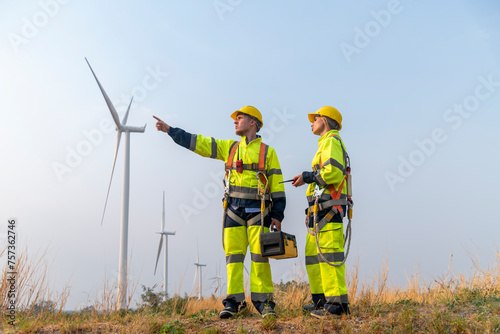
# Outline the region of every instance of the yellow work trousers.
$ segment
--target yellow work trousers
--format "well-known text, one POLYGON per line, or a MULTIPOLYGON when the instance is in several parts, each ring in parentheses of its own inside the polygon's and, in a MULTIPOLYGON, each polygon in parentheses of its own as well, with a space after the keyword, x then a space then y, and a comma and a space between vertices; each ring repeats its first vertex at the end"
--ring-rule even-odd
MULTIPOLYGON (((256 213, 246 213, 243 208, 234 209, 228 208, 225 219, 224 228, 224 246, 226 258, 227 276, 227 295, 225 300, 230 302, 239 304, 245 300, 245 292, 243 271, 244 269, 244 259, 249 245, 251 257, 250 280, 251 299, 257 309, 261 309, 264 303, 272 301, 273 295, 273 285, 269 259, 262 257, 260 248, 261 218, 260 212, 256 213)), ((266 214, 264 232, 269 232, 270 217, 266 214)))
MULTIPOLYGON (((305 251, 306 259, 306 268, 308 275, 313 301, 317 304, 319 300, 325 300, 330 304, 337 303, 339 304, 348 303, 347 289, 345 281, 345 263, 341 266, 337 267, 329 265, 319 254, 315 236, 308 233, 307 235, 305 251)), ((338 263, 343 261, 344 257, 344 247, 343 224, 340 222, 329 222, 318 232, 318 241, 324 258, 331 263, 338 263)), ((314 229, 310 228, 311 232, 314 229)))

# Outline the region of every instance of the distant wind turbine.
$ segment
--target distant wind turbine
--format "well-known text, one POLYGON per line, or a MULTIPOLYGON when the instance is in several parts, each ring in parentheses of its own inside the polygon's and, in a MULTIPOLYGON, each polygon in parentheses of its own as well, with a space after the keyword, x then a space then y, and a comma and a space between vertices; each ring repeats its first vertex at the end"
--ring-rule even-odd
POLYGON ((130 132, 139 132, 144 133, 146 125, 140 127, 130 126, 126 125, 133 97, 130 102, 121 124, 117 112, 111 101, 99 81, 86 57, 85 59, 99 87, 116 125, 117 134, 115 151, 112 169, 104 208, 101 223, 102 226, 104 218, 110 190, 122 133, 125 133, 124 173, 123 178, 122 203, 121 231, 120 234, 120 248, 119 267, 117 309, 125 309, 127 304, 127 259, 128 237, 129 200, 130 159, 130 132))
POLYGON ((209 279, 212 280, 213 280, 216 285, 216 287, 214 293, 214 294, 218 292, 219 297, 221 296, 222 284, 222 276, 220 276, 220 264, 218 270, 216 267, 216 276, 215 276, 209 279))
POLYGON ((197 261, 198 262, 194 263, 197 267, 196 270, 196 274, 197 276, 199 271, 198 282, 198 299, 201 299, 202 297, 202 267, 206 266, 206 264, 201 264, 199 260, 199 251, 197 246, 197 252, 198 252, 197 257, 197 261))
POLYGON ((165 231, 165 192, 163 192, 163 205, 161 225, 161 232, 157 232, 160 236, 160 240, 158 250, 154 274, 156 274, 156 272, 163 242, 163 238, 165 237, 165 244, 164 265, 164 293, 163 300, 165 301, 167 300, 168 284, 168 235, 175 235, 176 232, 169 232, 165 231))

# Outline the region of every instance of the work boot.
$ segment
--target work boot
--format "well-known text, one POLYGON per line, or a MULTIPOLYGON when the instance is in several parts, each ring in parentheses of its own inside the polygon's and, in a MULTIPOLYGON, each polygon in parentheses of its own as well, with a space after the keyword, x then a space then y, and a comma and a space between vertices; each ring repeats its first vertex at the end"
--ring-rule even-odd
POLYGON ((230 306, 228 306, 226 307, 220 311, 219 316, 222 319, 227 319, 233 316, 238 312, 237 308, 230 306))
POLYGON ((325 304, 324 309, 315 310, 311 312, 311 316, 315 317, 319 319, 323 319, 327 317, 330 317, 335 315, 350 314, 350 311, 347 303, 338 304, 336 303, 334 304, 325 304))
POLYGON ((335 315, 340 315, 344 314, 349 315, 350 313, 349 307, 347 303, 345 303, 339 304, 335 303, 333 304, 325 304, 325 309, 331 313, 335 315))
POLYGON ((320 309, 318 310, 314 310, 310 313, 311 315, 312 316, 319 319, 322 319, 333 316, 333 314, 329 312, 324 309, 320 309))
POLYGON ((323 307, 324 306, 314 305, 304 305, 303 307, 303 311, 310 312, 316 310, 322 309, 323 307))
POLYGON ((272 317, 277 317, 277 314, 272 307, 268 304, 266 304, 266 305, 262 311, 261 314, 263 318, 272 317))
POLYGON ((240 311, 244 309, 246 307, 246 303, 245 301, 239 304, 227 303, 227 304, 224 309, 220 310, 219 317, 222 319, 227 319, 232 317, 240 311))

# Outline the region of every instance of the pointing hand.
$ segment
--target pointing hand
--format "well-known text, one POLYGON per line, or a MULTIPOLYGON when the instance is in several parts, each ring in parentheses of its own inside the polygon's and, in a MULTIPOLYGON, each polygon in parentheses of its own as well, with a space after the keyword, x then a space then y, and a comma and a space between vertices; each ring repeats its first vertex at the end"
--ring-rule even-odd
POLYGON ((166 123, 157 117, 156 116, 152 116, 157 120, 156 127, 158 131, 160 131, 168 133, 170 129, 170 126, 166 123))

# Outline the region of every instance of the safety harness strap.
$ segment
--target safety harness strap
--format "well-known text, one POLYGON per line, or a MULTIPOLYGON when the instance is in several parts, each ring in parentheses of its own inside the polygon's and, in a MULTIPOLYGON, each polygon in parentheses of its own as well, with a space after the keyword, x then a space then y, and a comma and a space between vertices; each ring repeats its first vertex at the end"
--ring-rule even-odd
MULTIPOLYGON (((327 187, 331 195, 331 197, 333 201, 338 200, 341 198, 342 191, 347 175, 346 175, 348 167, 347 164, 347 154, 344 148, 340 139, 337 135, 332 134, 328 137, 332 137, 338 140, 342 149, 343 152, 344 162, 346 165, 344 169, 343 170, 344 178, 343 178, 338 190, 335 190, 335 188, 332 184, 328 184, 327 187)), ((347 201, 345 204, 335 204, 331 205, 343 216, 343 210, 341 205, 347 205, 347 201)), ((321 156, 320 159, 320 164, 314 166, 317 167, 318 165, 319 169, 318 170, 323 168, 323 166, 321 160, 321 156)), ((324 203, 323 206, 327 206, 324 203)))
POLYGON ((318 206, 319 211, 321 211, 327 208, 334 206, 334 207, 337 206, 347 205, 347 198, 341 198, 339 199, 334 199, 327 201, 319 203, 318 206))
MULTIPOLYGON (((230 191, 229 194, 230 197, 243 199, 256 200, 260 200, 261 198, 262 197, 258 194, 252 194, 248 193, 236 192, 230 191)), ((270 200, 270 198, 271 198, 269 194, 265 194, 264 197, 265 200, 270 200)))
MULTIPOLYGON (((265 172, 265 163, 266 159, 267 145, 261 142, 259 153, 259 162, 257 163, 243 164, 242 166, 244 170, 258 171, 265 172)), ((230 153, 227 160, 226 165, 226 170, 236 170, 236 162, 234 162, 234 157, 240 142, 236 141, 231 145, 230 149, 230 153)))
MULTIPOLYGON (((338 213, 337 207, 340 206, 344 206, 348 204, 348 202, 347 198, 343 198, 341 199, 331 200, 320 203, 317 204, 318 210, 318 212, 323 210, 332 208, 333 207, 338 213)), ((312 207, 313 209, 313 205, 309 207, 310 209, 311 214, 313 212, 312 207)), ((343 211, 340 211, 341 215, 343 215, 343 211)))
POLYGON ((265 144, 261 142, 261 144, 259 154, 259 163, 258 167, 259 171, 265 172, 265 164, 266 152, 267 148, 265 144))
MULTIPOLYGON (((327 223, 331 222, 330 221, 338 212, 333 206, 332 208, 317 224, 317 231, 319 232, 325 227, 327 223)), ((308 228, 308 233, 314 236, 315 236, 315 231, 308 228)))
MULTIPOLYGON (((259 170, 259 163, 253 163, 249 164, 242 164, 243 171, 244 170, 248 170, 255 171, 259 170)), ((236 170, 236 162, 233 162, 231 166, 232 171, 233 170, 236 170)))
MULTIPOLYGON (((336 200, 340 199, 340 196, 342 192, 342 189, 346 178, 345 175, 339 187, 338 191, 336 191, 333 185, 329 184, 327 187, 331 195, 332 199, 332 200, 336 200)), ((334 207, 339 213, 343 214, 343 210, 341 205, 333 205, 333 209, 334 207)))
MULTIPOLYGON (((251 226, 260 221, 261 219, 261 214, 257 215, 246 221, 231 210, 227 210, 227 216, 233 220, 233 221, 242 226, 251 226)), ((265 218, 269 213, 269 207, 267 207, 264 212, 263 217, 265 218)))
MULTIPOLYGON (((261 193, 260 195, 258 189, 246 187, 242 187, 230 185, 228 191, 229 196, 235 198, 247 199, 254 200, 260 200, 261 198, 261 193)), ((267 194, 264 194, 265 198, 265 200, 270 200, 271 197, 269 193, 265 193, 267 194)))
POLYGON ((242 226, 246 226, 246 221, 240 217, 232 211, 231 210, 227 210, 227 216, 233 220, 235 222, 242 226))
MULTIPOLYGON (((324 193, 326 192, 322 193, 319 199, 322 200, 330 200, 331 198, 331 194, 329 193, 324 193)), ((307 199, 308 203, 315 201, 316 197, 313 196, 315 195, 310 195, 306 197, 308 198, 307 199)), ((342 195, 343 198, 346 195, 342 195)))
POLYGON ((263 216, 259 214, 252 218, 247 221, 248 226, 251 226, 260 221, 261 219, 266 217, 269 213, 269 207, 266 207, 265 212, 264 210, 263 216))
POLYGON ((234 141, 230 148, 230 151, 227 162, 226 163, 226 170, 227 170, 231 169, 235 153, 236 153, 237 148, 239 145, 239 141, 234 141))

